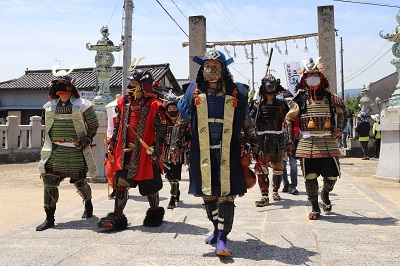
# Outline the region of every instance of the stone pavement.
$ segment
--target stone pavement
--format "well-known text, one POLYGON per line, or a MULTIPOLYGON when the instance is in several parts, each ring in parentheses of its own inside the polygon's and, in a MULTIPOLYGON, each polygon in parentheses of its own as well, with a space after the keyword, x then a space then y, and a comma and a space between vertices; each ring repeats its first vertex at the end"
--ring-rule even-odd
MULTIPOLYGON (((400 265, 400 208, 358 181, 361 169, 370 179, 376 168, 376 161, 363 162, 359 159, 342 163, 342 175, 331 195, 333 210, 330 214, 322 213, 321 220, 310 222, 307 218, 310 208, 304 189, 303 177, 299 171, 299 196, 281 192, 282 202, 272 202, 270 206, 258 208, 253 203, 261 197, 257 187, 250 189, 246 195, 236 200, 235 218, 234 225, 227 244, 233 255, 227 258, 220 258, 215 255, 215 247, 204 244, 204 240, 209 234, 212 227, 206 216, 201 199, 185 194, 188 187, 188 172, 185 171, 181 186, 182 195, 178 207, 173 210, 166 210, 163 224, 157 228, 142 227, 142 222, 148 207, 147 198, 139 195, 137 189, 132 189, 125 212, 130 224, 127 230, 116 232, 99 230, 96 225, 99 218, 104 216, 113 209, 113 200, 109 200, 106 195, 94 198, 94 218, 81 220, 82 205, 77 205, 56 213, 56 227, 42 232, 35 232, 34 227, 43 221, 41 217, 34 223, 0 234, 0 265, 194 265, 219 265, 234 263, 238 265, 400 265)), ((165 182, 160 194, 160 204, 166 208, 169 200, 169 184, 165 182)))

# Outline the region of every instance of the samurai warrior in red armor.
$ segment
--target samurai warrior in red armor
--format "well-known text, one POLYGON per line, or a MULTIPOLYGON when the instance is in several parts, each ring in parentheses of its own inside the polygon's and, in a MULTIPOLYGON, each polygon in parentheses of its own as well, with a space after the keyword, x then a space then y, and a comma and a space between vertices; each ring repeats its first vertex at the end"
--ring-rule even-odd
POLYGON ((275 96, 286 91, 283 88, 280 84, 280 80, 271 75, 264 77, 259 91, 260 97, 260 102, 258 108, 257 115, 255 119, 257 129, 257 133, 261 141, 258 152, 258 160, 255 169, 258 174, 258 182, 261 192, 262 197, 261 200, 255 202, 256 207, 261 207, 269 205, 269 189, 270 181, 268 176, 269 174, 269 165, 271 163, 273 176, 272 177, 272 197, 274 201, 279 201, 281 198, 278 192, 282 181, 283 169, 282 162, 284 154, 285 132, 283 129, 283 124, 285 120, 285 117, 289 109, 285 101, 279 99, 275 96))
POLYGON ((179 97, 178 97, 170 90, 168 94, 166 94, 165 99, 166 118, 167 124, 166 141, 164 147, 164 153, 163 161, 165 168, 165 175, 169 182, 171 187, 170 193, 171 195, 170 201, 167 207, 169 209, 173 209, 177 206, 176 204, 180 199, 179 183, 181 179, 182 165, 188 162, 188 154, 190 135, 187 124, 183 122, 177 106, 179 97))
POLYGON ((75 85, 74 86, 75 79, 70 76, 71 69, 67 73, 63 70, 56 73, 54 69, 53 73, 57 78, 49 83, 50 90, 48 96, 51 100, 44 105, 44 113, 42 123, 45 124, 45 135, 44 144, 41 151, 41 159, 39 163, 39 168, 44 185, 44 207, 46 214, 46 220, 41 224, 36 227, 36 231, 42 231, 54 226, 54 216, 59 196, 58 186, 66 178, 70 178, 70 183, 74 184, 79 194, 82 198, 85 206, 84 212, 81 218, 91 218, 93 214, 93 210, 91 189, 86 179, 87 173, 94 178, 97 174, 97 168, 92 155, 91 146, 92 140, 96 133, 99 126, 99 122, 92 104, 87 100, 80 98, 80 94, 75 85))
POLYGON ((312 210, 307 217, 311 220, 316 220, 320 218, 320 209, 318 201, 318 195, 319 187, 317 177, 323 176, 323 183, 322 190, 320 195, 324 212, 328 212, 332 210, 332 205, 329 196, 340 174, 340 170, 339 159, 340 153, 336 139, 341 136, 341 133, 344 126, 344 112, 345 106, 343 100, 329 90, 329 85, 328 81, 322 73, 323 65, 319 63, 319 58, 315 61, 311 58, 299 72, 302 76, 300 82, 297 87, 297 93, 294 98, 290 109, 286 117, 287 124, 290 142, 294 144, 293 133, 293 128, 295 120, 300 119, 301 136, 296 151, 296 156, 300 158, 301 166, 305 180, 305 185, 308 198, 312 206, 312 210))
POLYGON ((110 213, 98 222, 99 228, 105 228, 121 230, 127 227, 127 219, 123 212, 128 200, 128 190, 137 186, 141 195, 147 196, 150 207, 147 211, 143 224, 145 226, 155 227, 161 225, 164 214, 164 208, 159 206, 159 191, 163 186, 161 177, 162 167, 160 160, 162 152, 166 128, 165 112, 161 101, 157 99, 157 95, 153 88, 153 76, 149 70, 135 69, 128 78, 130 82, 127 89, 127 94, 118 100, 116 109, 117 115, 112 137, 108 149, 115 162, 116 171, 114 183, 115 195, 115 199, 114 212, 110 213))

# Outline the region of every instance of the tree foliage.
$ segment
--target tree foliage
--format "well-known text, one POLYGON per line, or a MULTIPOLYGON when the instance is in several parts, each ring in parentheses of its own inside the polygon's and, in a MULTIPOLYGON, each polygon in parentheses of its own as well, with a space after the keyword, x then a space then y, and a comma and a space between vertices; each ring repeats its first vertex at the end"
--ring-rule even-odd
POLYGON ((356 116, 359 112, 360 111, 359 102, 359 97, 355 96, 351 96, 353 97, 346 97, 345 102, 346 110, 346 114, 347 112, 348 117, 352 117, 356 116))

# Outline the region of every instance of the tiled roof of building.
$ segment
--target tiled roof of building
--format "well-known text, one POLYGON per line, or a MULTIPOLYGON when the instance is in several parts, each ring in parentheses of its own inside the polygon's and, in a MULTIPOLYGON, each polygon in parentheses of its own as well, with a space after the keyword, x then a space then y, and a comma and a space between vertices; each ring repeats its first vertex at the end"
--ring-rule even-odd
MULTIPOLYGON (((18 78, 2 82, 0 82, 0 90, 43 90, 47 89, 47 84, 53 80, 52 70, 26 70, 24 75, 18 78)), ((77 68, 72 71, 70 75, 74 78, 78 78, 78 80, 74 83, 78 90, 94 90, 98 85, 96 73, 94 72, 94 68, 77 68)), ((165 64, 149 65, 140 65, 135 68, 140 69, 149 69, 155 80, 160 81, 166 75, 176 90, 181 88, 171 71, 168 63, 165 64)), ((122 84, 122 67, 114 67, 115 71, 110 78, 110 88, 121 88, 122 84)))
POLYGON ((189 78, 187 79, 177 79, 177 81, 180 86, 181 88, 182 86, 182 85, 190 82, 189 78))

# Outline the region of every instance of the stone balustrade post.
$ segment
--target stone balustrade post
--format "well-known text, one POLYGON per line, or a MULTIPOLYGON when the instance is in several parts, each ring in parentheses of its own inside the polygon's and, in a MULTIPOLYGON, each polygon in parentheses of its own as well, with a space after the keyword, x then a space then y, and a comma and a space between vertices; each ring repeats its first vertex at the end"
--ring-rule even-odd
POLYGON ((41 117, 39 116, 32 116, 30 119, 31 123, 30 121, 31 128, 30 145, 31 148, 40 148, 42 144, 42 130, 41 117))
POLYGON ((7 137, 8 145, 8 149, 17 149, 18 147, 19 126, 18 121, 18 117, 13 115, 12 116, 8 116, 7 119, 6 125, 8 125, 7 137))

